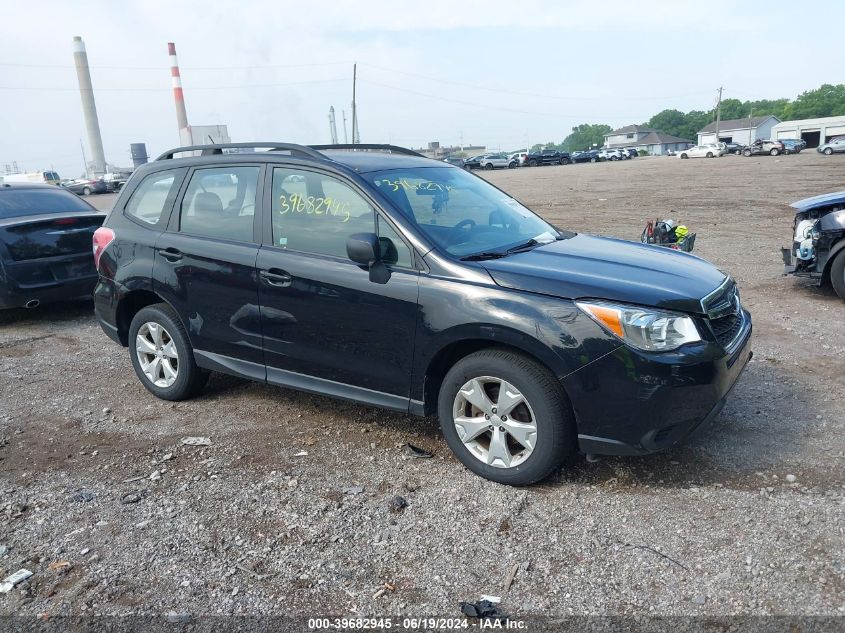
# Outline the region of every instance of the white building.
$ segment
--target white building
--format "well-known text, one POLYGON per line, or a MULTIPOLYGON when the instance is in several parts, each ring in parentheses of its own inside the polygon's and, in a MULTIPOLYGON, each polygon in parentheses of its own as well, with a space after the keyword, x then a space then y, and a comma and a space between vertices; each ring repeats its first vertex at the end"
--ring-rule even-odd
POLYGON ((759 139, 772 139, 772 129, 775 124, 779 123, 779 119, 771 114, 766 116, 752 117, 730 120, 723 120, 719 122, 718 139, 716 137, 716 122, 712 122, 698 132, 698 145, 718 142, 731 143, 738 143, 744 145, 749 145, 759 139))
POLYGON ((664 155, 670 150, 683 150, 693 145, 692 141, 671 135, 648 127, 636 125, 630 125, 615 130, 604 136, 604 148, 633 148, 646 151, 652 155, 664 155))
POLYGON ((829 141, 835 136, 845 136, 845 116, 829 117, 788 121, 781 122, 774 126, 772 132, 774 139, 802 139, 807 142, 807 147, 814 148, 829 141))

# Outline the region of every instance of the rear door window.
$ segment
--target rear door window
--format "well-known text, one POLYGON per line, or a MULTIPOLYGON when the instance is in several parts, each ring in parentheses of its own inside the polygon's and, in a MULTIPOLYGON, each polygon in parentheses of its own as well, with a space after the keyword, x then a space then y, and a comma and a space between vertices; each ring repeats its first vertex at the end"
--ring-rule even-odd
POLYGON ((199 169, 193 172, 180 206, 180 232, 194 235, 247 242, 252 242, 256 200, 260 168, 256 166, 230 166, 228 167, 199 169))
POLYGON ((148 175, 131 195, 124 212, 128 216, 148 226, 157 226, 161 223, 165 209, 169 208, 175 195, 176 188, 181 180, 181 170, 167 170, 148 175))

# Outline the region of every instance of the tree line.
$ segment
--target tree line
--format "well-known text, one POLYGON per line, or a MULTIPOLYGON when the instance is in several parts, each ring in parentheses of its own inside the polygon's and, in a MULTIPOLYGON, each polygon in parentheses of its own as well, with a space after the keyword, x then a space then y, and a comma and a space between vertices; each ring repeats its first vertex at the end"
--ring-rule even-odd
MULTIPOLYGON (((782 121, 789 120, 845 115, 845 84, 824 84, 819 88, 804 92, 793 100, 785 98, 769 100, 742 101, 738 99, 724 99, 721 104, 721 120, 739 119, 754 116, 774 115, 782 121)), ((693 110, 685 113, 675 109, 666 109, 656 114, 640 125, 696 142, 698 131, 715 120, 716 113, 715 109, 707 111, 693 110)), ((544 145, 538 144, 532 147, 533 152, 545 148, 571 152, 603 145, 605 136, 614 129, 607 124, 582 124, 572 128, 571 133, 560 143, 551 142, 544 145)))

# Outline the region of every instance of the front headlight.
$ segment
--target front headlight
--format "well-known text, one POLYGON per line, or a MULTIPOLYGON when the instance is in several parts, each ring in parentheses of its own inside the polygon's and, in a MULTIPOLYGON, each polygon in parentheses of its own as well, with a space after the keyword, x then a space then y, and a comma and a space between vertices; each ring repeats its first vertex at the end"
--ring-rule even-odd
POLYGON ((692 318, 683 314, 608 302, 577 301, 576 305, 584 312, 603 327, 632 347, 646 351, 668 351, 676 349, 682 345, 702 340, 692 318))

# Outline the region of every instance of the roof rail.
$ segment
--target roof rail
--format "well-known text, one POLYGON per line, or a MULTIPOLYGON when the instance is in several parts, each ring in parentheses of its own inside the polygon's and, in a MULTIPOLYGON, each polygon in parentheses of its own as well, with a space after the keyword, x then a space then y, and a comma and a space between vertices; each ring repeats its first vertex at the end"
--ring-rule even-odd
POLYGON ((311 147, 289 143, 259 142, 254 142, 250 143, 231 143, 185 146, 172 149, 165 152, 156 158, 156 161, 161 160, 173 159, 175 154, 193 151, 200 151, 202 156, 215 155, 223 154, 223 149, 238 148, 245 148, 250 149, 265 148, 271 151, 288 151, 293 155, 306 156, 312 158, 326 159, 326 157, 311 147))
POLYGON ((424 155, 409 149, 388 144, 362 144, 340 144, 314 145, 308 146, 312 149, 317 150, 375 150, 388 151, 393 153, 426 158, 424 155))

